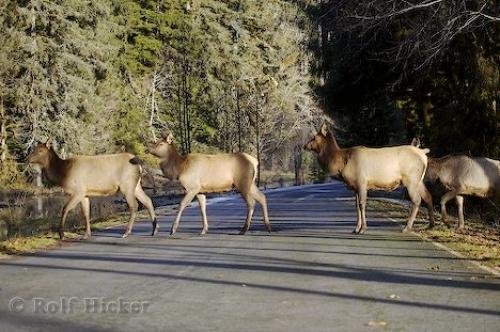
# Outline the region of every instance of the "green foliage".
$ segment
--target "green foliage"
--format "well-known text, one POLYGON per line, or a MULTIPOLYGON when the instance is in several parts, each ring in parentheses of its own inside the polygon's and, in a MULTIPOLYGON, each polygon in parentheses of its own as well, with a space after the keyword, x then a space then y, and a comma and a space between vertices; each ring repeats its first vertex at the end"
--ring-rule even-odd
POLYGON ((313 103, 309 85, 307 36, 298 25, 305 26, 307 18, 295 4, 283 0, 263 1, 238 0, 233 1, 133 0, 48 1, 44 0, 7 1, 0 2, 0 43, 0 91, 3 127, 1 139, 6 138, 1 153, 8 152, 14 162, 1 164, 3 184, 15 174, 20 175, 23 171, 14 160, 23 160, 33 143, 53 138, 64 155, 105 153, 125 150, 140 154, 144 154, 144 143, 165 130, 173 131, 184 151, 230 151, 243 150, 263 156, 269 160, 287 144, 294 144, 298 133, 310 120, 309 108, 313 103))

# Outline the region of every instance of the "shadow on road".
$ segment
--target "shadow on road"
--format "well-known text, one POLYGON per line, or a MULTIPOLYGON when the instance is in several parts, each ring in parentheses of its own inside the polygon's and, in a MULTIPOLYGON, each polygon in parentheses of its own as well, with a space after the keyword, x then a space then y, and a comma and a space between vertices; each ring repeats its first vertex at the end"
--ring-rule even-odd
MULTIPOLYGON (((57 255, 50 258, 63 258, 75 260, 89 259, 100 260, 107 260, 115 262, 132 262, 154 264, 193 265, 211 268, 245 269, 253 271, 268 271, 288 273, 306 273, 317 276, 331 276, 361 280, 391 283, 418 284, 449 287, 462 287, 482 289, 500 290, 499 286, 486 283, 476 282, 440 280, 417 277, 405 276, 369 269, 340 266, 340 268, 353 271, 334 271, 286 267, 233 264, 188 261, 184 262, 160 259, 129 258, 119 257, 87 257, 75 255, 57 255)), ((468 313, 474 313, 490 315, 500 315, 500 311, 475 308, 399 300, 395 300, 334 292, 321 291, 304 288, 296 288, 255 283, 245 283, 246 287, 285 292, 290 292, 335 298, 387 304, 402 306, 407 306, 468 313)), ((13 265, 21 267, 32 267, 56 270, 67 270, 98 273, 106 273, 122 275, 150 277, 155 278, 187 281, 192 282, 241 287, 241 282, 226 280, 219 280, 208 278, 178 275, 167 273, 153 273, 95 268, 73 267, 43 264, 32 264, 9 262, 1 262, 0 265, 13 265)))

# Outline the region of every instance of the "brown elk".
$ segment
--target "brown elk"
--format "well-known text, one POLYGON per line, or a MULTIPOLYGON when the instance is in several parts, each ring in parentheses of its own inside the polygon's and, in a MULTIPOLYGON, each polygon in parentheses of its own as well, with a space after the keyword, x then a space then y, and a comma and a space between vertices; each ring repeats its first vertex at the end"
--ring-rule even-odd
POLYGON ((90 204, 89 197, 113 195, 119 191, 125 196, 131 215, 128 225, 123 237, 127 237, 131 233, 138 207, 137 199, 146 207, 152 220, 153 228, 152 236, 156 234, 159 230, 152 201, 144 192, 141 185, 141 170, 140 161, 134 155, 127 153, 91 156, 76 156, 66 160, 59 157, 48 143, 39 143, 28 157, 28 162, 40 165, 47 180, 55 185, 61 186, 66 195, 69 195, 69 200, 64 206, 59 229, 60 239, 64 238, 64 225, 68 213, 80 203, 86 223, 86 231, 83 239, 87 239, 91 236, 90 223, 90 204))
POLYGON ((365 210, 368 190, 372 189, 390 191, 396 189, 402 184, 406 187, 413 205, 407 224, 403 232, 410 231, 417 214, 422 198, 428 204, 430 227, 434 225, 432 198, 422 181, 426 170, 428 149, 423 150, 413 146, 400 146, 380 148, 370 148, 359 146, 342 149, 338 146, 337 141, 324 122, 317 134, 306 144, 305 148, 316 153, 320 164, 333 176, 338 177, 356 193, 357 219, 357 225, 353 233, 361 234, 365 232, 367 228, 365 210))
POLYGON ((161 159, 160 166, 164 175, 170 180, 178 180, 187 192, 180 204, 179 210, 171 229, 171 235, 175 234, 183 211, 196 195, 199 202, 203 225, 201 235, 206 234, 208 230, 208 223, 206 213, 206 193, 228 191, 234 188, 240 192, 247 205, 247 219, 239 234, 244 234, 249 230, 256 200, 261 205, 263 213, 264 223, 268 231, 271 232, 271 226, 269 222, 266 199, 264 195, 255 184, 258 163, 255 158, 245 153, 223 154, 195 154, 179 155, 173 141, 173 134, 163 136, 163 139, 148 145, 148 152, 161 159))
POLYGON ((430 158, 425 178, 425 181, 436 182, 438 179, 447 190, 440 200, 443 222, 447 223, 448 215, 446 209, 446 203, 451 199, 455 198, 458 208, 458 223, 457 230, 460 231, 464 229, 463 195, 471 195, 484 198, 489 197, 493 197, 500 198, 500 161, 492 159, 480 157, 474 158, 463 155, 450 155, 440 158, 430 158))

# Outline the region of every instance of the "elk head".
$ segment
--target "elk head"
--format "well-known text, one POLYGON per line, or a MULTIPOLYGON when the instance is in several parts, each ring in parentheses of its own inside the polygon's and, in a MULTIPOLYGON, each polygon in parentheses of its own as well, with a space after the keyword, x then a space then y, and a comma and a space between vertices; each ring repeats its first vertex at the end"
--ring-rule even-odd
POLYGON ((411 142, 411 145, 416 147, 419 148, 421 144, 421 142, 419 138, 418 137, 414 137, 411 142))
POLYGON ((311 139, 304 147, 307 150, 312 151, 318 153, 320 153, 328 143, 328 139, 329 131, 328 127, 326 123, 323 123, 320 128, 318 132, 314 134, 314 135, 311 139))
POLYGON ((424 180, 427 182, 434 183, 439 179, 439 164, 435 159, 431 158, 429 158, 424 180))
POLYGON ((162 158, 167 157, 170 153, 175 148, 173 145, 174 138, 172 134, 172 133, 167 134, 163 134, 161 139, 155 142, 147 144, 147 152, 157 157, 162 158))
POLYGON ((29 163, 33 163, 38 164, 42 167, 47 167, 49 164, 50 160, 50 156, 52 152, 52 149, 48 140, 46 143, 38 143, 29 155, 27 159, 29 163))

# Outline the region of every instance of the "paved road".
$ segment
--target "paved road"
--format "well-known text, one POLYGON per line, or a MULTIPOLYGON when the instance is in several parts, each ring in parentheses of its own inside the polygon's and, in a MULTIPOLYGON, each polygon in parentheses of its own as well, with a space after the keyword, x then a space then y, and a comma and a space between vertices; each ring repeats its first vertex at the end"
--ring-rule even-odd
POLYGON ((56 250, 0 261, 0 331, 44 330, 135 331, 143 330, 184 331, 204 330, 219 331, 361 331, 368 330, 421 331, 500 331, 500 282, 475 267, 413 236, 400 234, 401 225, 369 211, 368 233, 360 236, 351 234, 355 221, 355 212, 351 196, 341 184, 335 183, 267 193, 271 219, 275 231, 271 236, 265 232, 258 212, 250 233, 245 236, 236 235, 243 222, 245 210, 242 200, 236 198, 215 202, 208 206, 210 233, 203 237, 198 236, 201 225, 197 206, 187 208, 176 239, 167 236, 174 212, 161 216, 162 233, 154 238, 149 237, 150 223, 136 223, 134 235, 124 240, 120 238, 123 227, 96 234, 91 242, 72 244, 56 250))

